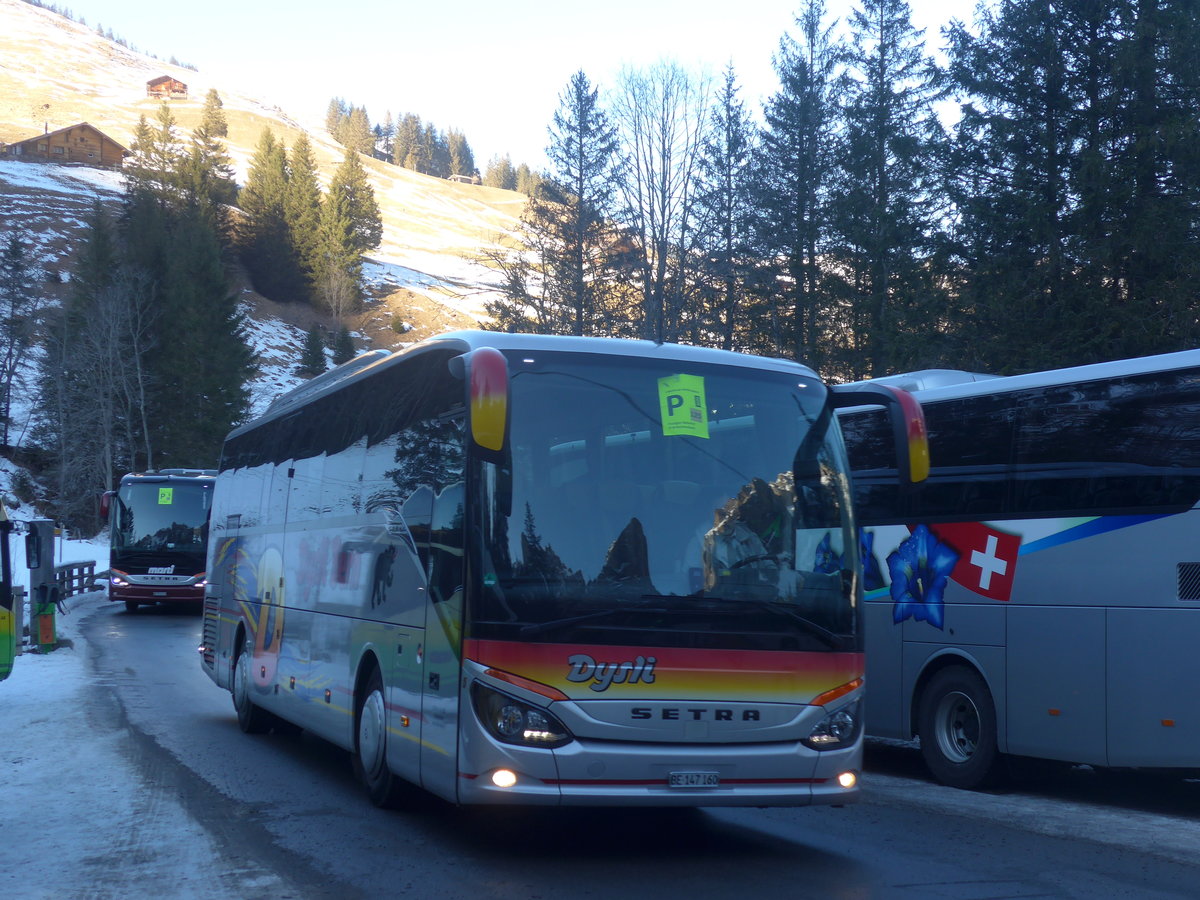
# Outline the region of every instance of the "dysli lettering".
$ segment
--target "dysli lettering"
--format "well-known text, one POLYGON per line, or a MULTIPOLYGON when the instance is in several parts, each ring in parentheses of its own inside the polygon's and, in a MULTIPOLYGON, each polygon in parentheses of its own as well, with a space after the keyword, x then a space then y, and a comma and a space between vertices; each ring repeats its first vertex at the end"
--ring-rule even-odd
POLYGON ((638 656, 634 661, 620 662, 598 662, 586 654, 573 654, 568 659, 570 669, 567 675, 567 680, 576 683, 585 683, 591 681, 590 689, 597 692, 603 692, 613 684, 653 683, 655 679, 654 670, 656 658, 638 656))

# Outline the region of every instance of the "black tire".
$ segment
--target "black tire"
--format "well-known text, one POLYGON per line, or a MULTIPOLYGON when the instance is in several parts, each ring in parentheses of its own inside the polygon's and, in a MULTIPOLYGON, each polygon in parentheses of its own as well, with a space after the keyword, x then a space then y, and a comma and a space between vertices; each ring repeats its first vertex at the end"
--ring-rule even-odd
POLYGON ((131 600, 124 600, 124 606, 127 613, 136 613, 139 608, 139 603, 131 600))
POLYGON ((356 700, 353 764, 355 774, 365 787, 372 804, 385 808, 393 808, 402 804, 406 792, 403 781, 391 772, 387 764, 387 742, 386 707, 382 676, 377 668, 373 668, 356 700))
POLYGON ((922 756, 936 780, 948 786, 971 790, 988 787, 996 783, 1002 771, 1002 757, 998 750, 995 705, 984 679, 974 670, 964 666, 951 666, 934 675, 921 695, 918 716, 918 732, 922 756))
POLYGON ((250 696, 252 648, 248 640, 244 640, 238 652, 233 666, 231 692, 240 728, 246 734, 260 734, 268 732, 274 723, 276 717, 254 704, 250 696))

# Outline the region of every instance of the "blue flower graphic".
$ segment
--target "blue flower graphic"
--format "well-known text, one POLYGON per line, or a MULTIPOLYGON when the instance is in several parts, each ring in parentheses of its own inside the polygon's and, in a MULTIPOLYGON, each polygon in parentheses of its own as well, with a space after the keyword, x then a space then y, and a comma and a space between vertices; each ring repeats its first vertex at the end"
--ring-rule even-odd
POLYGON ((833 551, 830 531, 826 533, 816 549, 813 567, 813 572, 828 574, 837 573, 842 567, 842 558, 833 551))
POLYGON ((875 533, 859 528, 859 537, 860 556, 862 561, 864 580, 864 590, 868 592, 879 589, 885 586, 879 562, 873 551, 875 533))
POLYGON ((960 555, 944 544, 924 525, 919 525, 901 545, 886 558, 891 580, 890 593, 894 603, 893 619, 896 624, 910 618, 916 621, 925 621, 939 629, 943 628, 944 614, 944 593, 950 576, 960 555))

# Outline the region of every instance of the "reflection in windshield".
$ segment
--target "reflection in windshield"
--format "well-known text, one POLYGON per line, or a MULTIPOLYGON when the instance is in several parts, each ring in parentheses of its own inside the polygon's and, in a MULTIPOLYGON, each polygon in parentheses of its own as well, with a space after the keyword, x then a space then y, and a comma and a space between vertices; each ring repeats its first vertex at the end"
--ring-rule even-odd
POLYGON ((858 642, 851 589, 857 543, 849 539, 843 454, 836 429, 830 433, 822 389, 789 375, 690 365, 685 372, 703 386, 705 407, 691 433, 668 434, 660 410, 660 379, 681 374, 647 362, 622 360, 619 365, 547 358, 512 364, 512 473, 491 471, 491 499, 476 633, 536 639, 642 643, 630 632, 647 628, 674 633, 673 641, 705 646, 831 647, 826 634, 849 636, 848 647, 858 642), (775 603, 795 613, 780 615, 775 603))

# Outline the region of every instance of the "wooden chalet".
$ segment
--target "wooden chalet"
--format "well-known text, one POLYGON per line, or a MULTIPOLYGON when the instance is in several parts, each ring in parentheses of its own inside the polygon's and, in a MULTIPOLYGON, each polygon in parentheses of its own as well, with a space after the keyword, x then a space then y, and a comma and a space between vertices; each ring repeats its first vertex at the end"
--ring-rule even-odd
POLYGON ((28 161, 80 164, 98 167, 120 167, 129 150, 87 122, 70 126, 23 140, 11 142, 3 149, 6 158, 28 161))
POLYGON ((186 99, 188 95, 188 85, 170 76, 163 75, 150 79, 147 83, 147 97, 163 99, 186 99))

